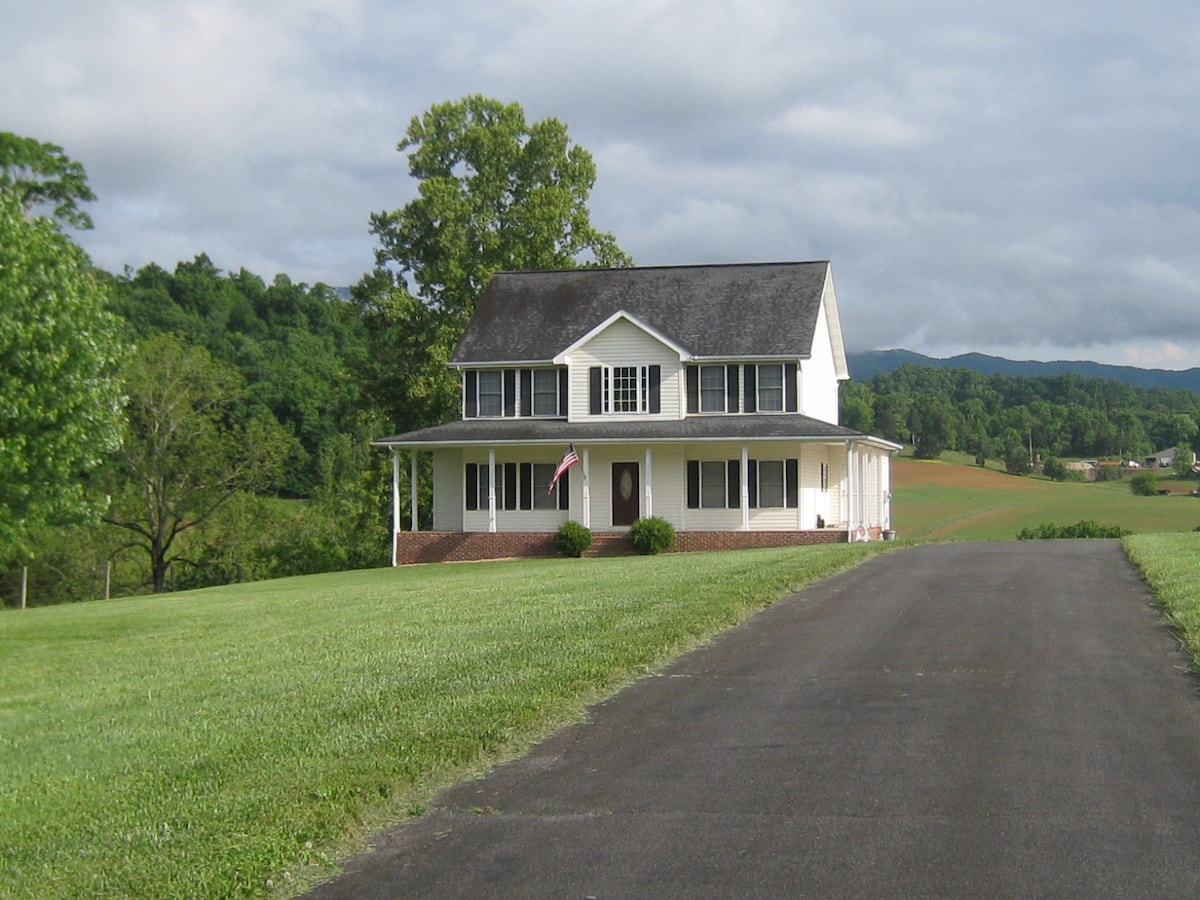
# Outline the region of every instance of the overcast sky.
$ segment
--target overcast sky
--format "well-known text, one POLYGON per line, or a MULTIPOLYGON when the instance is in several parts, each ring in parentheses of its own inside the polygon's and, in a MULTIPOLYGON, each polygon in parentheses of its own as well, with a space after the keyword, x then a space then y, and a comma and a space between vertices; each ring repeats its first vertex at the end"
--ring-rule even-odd
POLYGON ((342 286, 352 284, 373 265, 369 213, 402 206, 415 192, 397 144, 413 114, 473 92, 522 104, 530 121, 556 116, 598 163, 591 218, 641 265, 832 259, 846 343, 851 350, 901 347, 940 356, 972 350, 1015 358, 1078 359, 1166 368, 1200 366, 1200 5, 1193 0, 997 2, 862 0, 686 0, 515 0, 412 2, 352 0, 0 0, 0 129, 58 144, 86 168, 99 201, 89 206, 96 229, 76 235, 99 265, 114 272, 154 262, 168 269, 205 251, 219 268, 342 286))

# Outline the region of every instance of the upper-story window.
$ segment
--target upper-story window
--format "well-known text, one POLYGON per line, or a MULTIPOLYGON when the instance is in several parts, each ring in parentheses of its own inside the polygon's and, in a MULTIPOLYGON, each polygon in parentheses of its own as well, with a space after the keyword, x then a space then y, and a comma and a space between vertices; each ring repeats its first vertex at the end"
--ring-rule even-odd
POLYGON ((781 412, 798 412, 798 365, 794 363, 730 364, 696 364, 687 368, 687 410, 689 414, 781 412))
POLYGON ((477 415, 481 417, 499 417, 503 415, 504 405, 503 379, 501 370, 486 370, 478 373, 478 406, 477 415))
POLYGON ((589 412, 594 415, 611 414, 658 414, 661 410, 661 367, 657 365, 642 366, 594 366, 589 371, 590 394, 589 412))
POLYGON ((559 375, 555 370, 545 369, 532 370, 532 416, 558 416, 560 411, 559 400, 559 375))
POLYGON ((757 366, 757 408, 759 412, 784 411, 784 383, 783 366, 779 364, 757 366))
POLYGON ((567 417, 567 388, 568 374, 565 368, 484 369, 464 371, 464 418, 487 417, 567 417))
POLYGON ((699 375, 700 412, 726 412, 727 389, 726 366, 701 366, 699 375))

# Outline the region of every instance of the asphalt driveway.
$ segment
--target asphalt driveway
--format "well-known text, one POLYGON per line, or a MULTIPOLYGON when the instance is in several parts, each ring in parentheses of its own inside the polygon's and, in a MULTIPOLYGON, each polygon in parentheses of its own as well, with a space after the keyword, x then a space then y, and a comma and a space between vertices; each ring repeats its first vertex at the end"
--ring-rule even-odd
POLYGON ((898 551, 806 589, 594 709, 590 722, 563 731, 518 761, 440 796, 426 816, 377 836, 374 851, 348 862, 344 876, 312 893, 312 898, 373 898, 1188 897, 1200 895, 1200 695, 1184 658, 1116 541, 1060 541, 938 545, 898 551))

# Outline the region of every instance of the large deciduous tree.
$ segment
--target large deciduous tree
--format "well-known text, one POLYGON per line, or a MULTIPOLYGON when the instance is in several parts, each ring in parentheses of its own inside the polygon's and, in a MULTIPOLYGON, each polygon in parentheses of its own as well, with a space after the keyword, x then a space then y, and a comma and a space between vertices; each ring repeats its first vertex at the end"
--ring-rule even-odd
POLYGON ((83 165, 67 157, 60 146, 7 132, 0 132, 0 192, 16 196, 27 214, 42 206, 51 206, 52 216, 61 223, 82 229, 90 229, 92 225, 91 217, 78 204, 96 199, 88 184, 86 173, 83 165))
POLYGON ((202 524, 238 492, 265 490, 277 480, 289 449, 290 437, 266 410, 244 415, 245 384, 237 372, 214 361, 204 348, 186 346, 170 334, 151 337, 141 344, 128 374, 127 430, 112 476, 112 502, 104 521, 131 532, 134 543, 148 554, 154 592, 165 591, 168 570, 174 562, 186 558, 176 539, 185 531, 202 524))
POLYGON ((436 105, 412 119, 398 150, 408 153, 409 174, 418 181, 418 196, 399 210, 371 215, 371 231, 379 238, 375 270, 355 286, 355 298, 371 320, 377 344, 369 379, 379 385, 380 399, 399 427, 416 427, 453 417, 459 390, 444 366, 490 276, 500 270, 573 268, 579 265, 624 266, 632 263, 611 235, 593 228, 587 203, 597 173, 590 152, 571 142, 565 125, 554 117, 528 124, 521 106, 476 95, 436 105))
POLYGON ((85 517, 91 509, 85 493, 85 478, 118 443, 121 416, 118 372, 122 351, 118 320, 106 310, 106 294, 85 254, 45 217, 26 217, 23 198, 0 182, 0 561, 23 554, 30 529, 42 523, 66 523, 85 517))

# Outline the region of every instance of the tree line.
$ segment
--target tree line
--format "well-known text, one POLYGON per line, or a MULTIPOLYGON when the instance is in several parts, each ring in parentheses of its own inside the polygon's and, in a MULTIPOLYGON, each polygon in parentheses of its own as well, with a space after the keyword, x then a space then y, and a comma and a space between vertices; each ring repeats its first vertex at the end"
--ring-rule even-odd
MULTIPOLYGON (((391 460, 370 439, 444 421, 457 415, 458 385, 446 365, 478 294, 497 270, 631 264, 611 235, 592 227, 586 202, 595 179, 594 161, 555 118, 528 123, 521 106, 476 95, 434 106, 411 120, 398 146, 417 185, 417 198, 399 209, 371 214, 366 227, 378 242, 375 266, 347 291, 275 277, 269 282, 244 269, 225 272, 203 252, 168 269, 156 264, 115 274, 97 270, 67 232, 93 226, 82 205, 95 201, 84 167, 55 145, 0 132, 0 599, 11 605, 26 574, 31 603, 50 603, 386 564, 389 558, 391 460)), ((421 469, 421 525, 428 528, 430 472, 421 469)))
POLYGON ((1170 447, 1190 448, 1200 427, 1200 394, 1188 390, 1134 387, 1111 379, 1081 377, 1071 373, 1054 376, 1022 376, 986 375, 967 369, 936 368, 909 364, 865 381, 844 383, 840 396, 841 424, 911 445, 919 458, 937 458, 945 449, 970 453, 981 466, 987 459, 1003 459, 1011 472, 1026 472, 1031 458, 1104 458, 1130 461, 1170 447))

